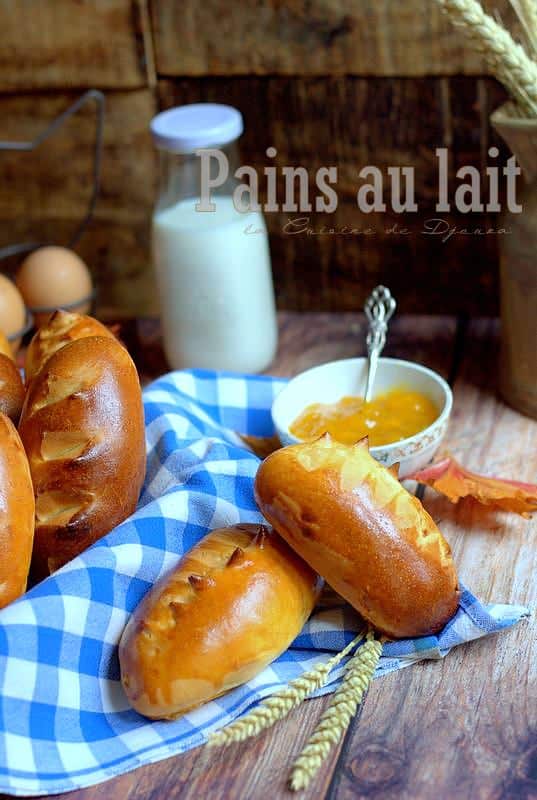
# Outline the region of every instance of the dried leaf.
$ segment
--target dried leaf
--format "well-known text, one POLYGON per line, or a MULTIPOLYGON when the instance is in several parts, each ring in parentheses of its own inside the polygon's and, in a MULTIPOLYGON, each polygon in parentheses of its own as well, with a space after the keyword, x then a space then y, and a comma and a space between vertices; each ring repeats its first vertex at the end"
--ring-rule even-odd
POLYGON ((464 497, 470 496, 482 504, 495 506, 507 511, 511 511, 526 516, 537 510, 537 485, 510 480, 483 476, 465 469, 452 456, 430 466, 407 477, 427 485, 449 498, 454 503, 464 497))

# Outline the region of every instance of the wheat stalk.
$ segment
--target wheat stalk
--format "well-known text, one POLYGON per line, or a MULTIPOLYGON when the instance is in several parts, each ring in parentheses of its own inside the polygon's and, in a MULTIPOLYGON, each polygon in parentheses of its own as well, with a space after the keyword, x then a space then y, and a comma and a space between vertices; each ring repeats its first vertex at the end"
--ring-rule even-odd
POLYGON ((299 677, 289 682, 287 686, 266 698, 257 706, 244 716, 221 730, 210 735, 207 744, 211 746, 224 746, 234 742, 240 742, 257 735, 261 732, 286 716, 316 690, 325 684, 330 672, 364 637, 363 630, 341 651, 326 662, 320 663, 299 677))
POLYGON ((478 0, 435 0, 454 24, 460 26, 482 54, 493 73, 505 86, 527 115, 537 116, 537 64, 527 55, 522 46, 515 42, 511 35, 489 15, 484 11, 478 0))
POLYGON ((537 0, 509 0, 523 28, 530 50, 532 50, 534 56, 537 56, 537 0))
POLYGON ((372 679, 382 651, 382 642, 374 639, 374 633, 370 631, 367 635, 365 643, 348 663, 342 684, 334 695, 330 704, 321 717, 312 735, 292 767, 289 782, 291 790, 298 791, 307 787, 334 745, 338 742, 346 730, 372 679))

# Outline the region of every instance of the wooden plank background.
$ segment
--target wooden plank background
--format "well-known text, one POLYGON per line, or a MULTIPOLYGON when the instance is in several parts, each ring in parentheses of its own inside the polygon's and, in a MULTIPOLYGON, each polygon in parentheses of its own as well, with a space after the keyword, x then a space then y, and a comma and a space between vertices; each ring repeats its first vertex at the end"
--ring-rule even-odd
MULTIPOLYGON (((325 234, 292 236, 282 230, 289 215, 267 214, 279 308, 290 309, 349 310, 359 308, 374 283, 389 282, 406 311, 450 313, 497 312, 497 241, 495 236, 454 236, 447 244, 423 233, 424 222, 434 214, 436 194, 435 147, 449 145, 453 155, 451 172, 464 163, 484 167, 488 146, 499 143, 490 130, 489 114, 506 96, 495 80, 485 77, 482 64, 429 0, 402 0, 394 4, 371 0, 258 0, 242 3, 159 0, 0 0, 0 138, 29 138, 37 133, 85 87, 105 89, 107 99, 102 189, 93 224, 79 244, 80 254, 88 260, 100 287, 100 308, 122 315, 155 313, 158 306, 151 267, 149 225, 156 183, 155 155, 147 128, 154 111, 178 103, 205 100, 229 102, 241 108, 247 125, 241 144, 243 161, 261 169, 267 164, 304 165, 313 176, 319 165, 339 166, 339 205, 336 215, 311 215, 310 226, 373 228, 371 237, 325 234), (405 216, 360 214, 355 203, 358 169, 370 163, 380 166, 415 165, 419 214, 405 216), (388 233, 395 223, 412 231, 409 235, 388 233), (268 146, 277 147, 278 157, 270 162, 264 154, 268 146)), ((63 244, 84 212, 89 191, 94 127, 91 110, 86 110, 35 155, 0 153, 0 246, 24 239, 32 232, 63 244)), ((490 215, 446 215, 446 222, 462 228, 495 225, 490 215)), ((493 6, 509 21, 508 0, 494 0, 493 6)), ((12 262, 0 265, 7 272, 17 265, 12 262)))
POLYGON ((145 0, 8 0, 0 0, 0 24, 1 36, 0 59, 0 91, 24 91, 39 89, 60 89, 94 86, 102 88, 138 88, 146 85, 148 78, 143 30, 145 0))
MULTIPOLYGON (((156 46, 157 70, 163 75, 335 75, 418 76, 484 73, 485 67, 482 59, 462 37, 453 35, 453 30, 438 5, 430 0, 400 0, 389 2, 369 0, 252 0, 246 3, 227 3, 222 0, 187 1, 179 3, 168 0, 153 0, 151 7, 156 46)), ((513 17, 508 0, 486 0, 484 6, 512 24, 513 17)))
MULTIPOLYGON (((100 195, 93 220, 77 249, 91 269, 100 288, 100 301, 103 306, 126 309, 130 313, 150 313, 157 310, 154 282, 149 267, 149 221, 155 190, 154 154, 147 125, 156 109, 155 98, 149 88, 130 91, 109 91, 106 96, 103 169, 100 195)), ((65 244, 86 212, 92 185, 92 170, 95 129, 95 110, 89 103, 67 122, 63 129, 33 153, 0 152, 0 172, 2 176, 0 194, 0 247, 19 241, 52 241, 65 244)), ((0 118, 2 122, 2 137, 12 139, 32 139, 77 97, 77 93, 58 93, 0 95, 0 118)), ((4 265, 15 268, 14 259, 4 265)))

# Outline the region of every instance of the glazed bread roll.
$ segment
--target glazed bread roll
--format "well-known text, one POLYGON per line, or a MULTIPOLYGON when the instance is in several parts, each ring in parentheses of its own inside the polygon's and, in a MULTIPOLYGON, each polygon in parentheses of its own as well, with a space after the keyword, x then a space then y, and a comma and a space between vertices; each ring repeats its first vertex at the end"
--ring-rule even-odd
POLYGON ((20 434, 28 456, 36 500, 36 526, 32 570, 38 578, 62 566, 130 515, 135 509, 145 473, 145 451, 144 420, 140 386, 136 369, 126 349, 114 338, 92 337, 76 340, 64 346, 49 358, 32 382, 27 393, 20 424, 20 434))
POLYGON ((449 547, 432 519, 417 498, 407 492, 391 471, 383 467, 370 455, 365 441, 353 446, 338 444, 327 434, 314 442, 285 447, 269 456, 260 466, 255 481, 255 497, 264 516, 297 552, 377 630, 393 638, 421 636, 439 631, 454 613, 458 604, 458 582, 449 547))
POLYGON ((297 635, 313 609, 318 593, 318 579, 311 569, 270 529, 259 525, 239 525, 210 532, 183 557, 176 568, 155 585, 135 611, 125 629, 119 647, 122 683, 130 703, 140 713, 151 718, 175 718, 247 681, 260 672, 284 651, 297 635))
POLYGON ((6 414, 17 425, 24 400, 25 392, 24 387, 19 370, 12 359, 5 355, 0 353, 0 412, 6 414))
POLYGON ((110 338, 115 338, 109 329, 94 318, 76 313, 62 310, 58 310, 50 316, 48 320, 35 334, 30 343, 26 354, 25 369, 27 384, 35 376, 50 357, 57 351, 72 341, 84 338, 98 336, 110 338))
POLYGON ((0 607, 4 607, 25 592, 31 557, 34 528, 35 509, 33 488, 27 459, 20 438, 13 424, 4 414, 0 413, 0 607))

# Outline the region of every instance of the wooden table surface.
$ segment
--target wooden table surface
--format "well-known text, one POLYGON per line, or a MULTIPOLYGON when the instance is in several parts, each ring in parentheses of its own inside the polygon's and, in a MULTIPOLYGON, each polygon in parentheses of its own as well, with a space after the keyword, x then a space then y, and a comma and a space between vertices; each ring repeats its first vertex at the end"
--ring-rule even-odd
MULTIPOLYGON (((470 798, 474 800, 537 798, 537 689, 536 626, 533 618, 502 634, 456 648, 442 661, 423 662, 375 681, 349 731, 302 798, 341 800, 352 798, 446 800, 470 798)), ((385 354, 415 360, 435 369, 451 382, 456 400, 445 447, 471 469, 530 482, 537 481, 537 423, 514 412, 501 402, 495 389, 498 366, 498 322, 485 319, 467 322, 447 317, 397 317, 393 321, 385 354)), ((71 800, 197 800, 291 798, 285 784, 290 763, 304 745, 328 699, 322 698, 308 701, 283 722, 252 741, 220 751, 198 749, 140 769, 100 785, 64 795, 71 800)), ((537 522, 481 509, 469 499, 454 506, 427 489, 423 500, 451 544, 461 580, 484 600, 536 606, 537 595, 537 522)), ((287 376, 324 361, 363 354, 364 320, 360 314, 285 314, 280 315, 280 348, 270 373, 287 376)), ((123 333, 145 378, 166 370, 155 323, 141 321, 123 326, 123 333)))

